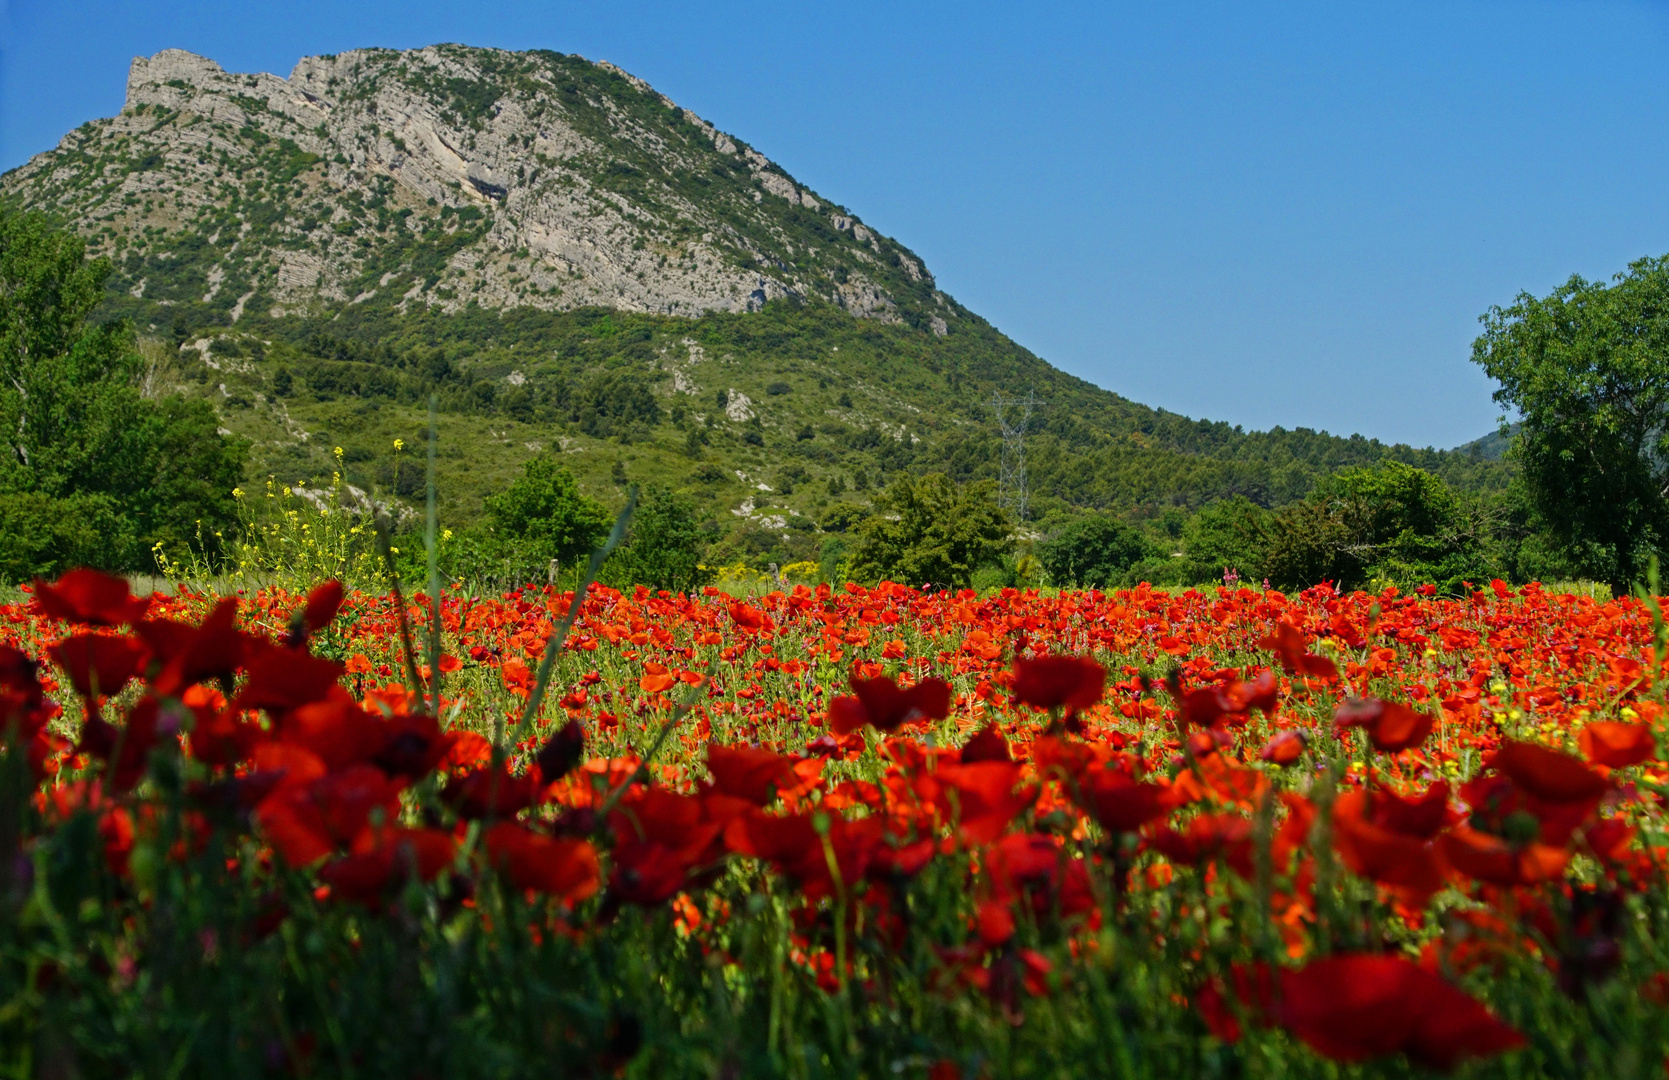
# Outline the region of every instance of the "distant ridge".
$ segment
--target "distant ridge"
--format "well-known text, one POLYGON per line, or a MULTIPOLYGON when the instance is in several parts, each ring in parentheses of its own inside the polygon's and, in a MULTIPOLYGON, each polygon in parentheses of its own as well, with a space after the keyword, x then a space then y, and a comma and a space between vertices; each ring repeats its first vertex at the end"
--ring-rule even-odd
POLYGON ((1487 461, 1499 461, 1504 459, 1513 439, 1518 435, 1522 425, 1515 422, 1507 427, 1504 431, 1498 430, 1464 444, 1455 448, 1454 452, 1487 461))

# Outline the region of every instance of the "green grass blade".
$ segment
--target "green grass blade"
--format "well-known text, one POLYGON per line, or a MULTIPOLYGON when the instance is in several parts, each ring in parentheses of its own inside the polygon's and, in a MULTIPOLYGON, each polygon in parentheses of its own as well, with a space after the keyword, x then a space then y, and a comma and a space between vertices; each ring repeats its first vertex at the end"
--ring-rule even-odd
POLYGON ((436 447, 437 441, 436 420, 437 398, 431 394, 429 405, 429 422, 427 456, 426 511, 425 535, 427 550, 428 587, 430 598, 430 618, 428 654, 430 676, 429 681, 432 714, 438 718, 441 712, 441 683, 440 660, 442 632, 438 559, 437 498, 436 485, 436 447))

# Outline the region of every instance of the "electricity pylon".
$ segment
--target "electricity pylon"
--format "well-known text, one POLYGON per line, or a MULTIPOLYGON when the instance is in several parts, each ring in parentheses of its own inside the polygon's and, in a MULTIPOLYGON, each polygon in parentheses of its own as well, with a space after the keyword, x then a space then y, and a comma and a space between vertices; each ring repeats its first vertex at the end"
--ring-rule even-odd
POLYGON ((1025 522, 1028 508, 1028 493, 1024 454, 1024 439, 1030 419, 1043 402, 1029 389, 1025 397, 1006 397, 999 393, 994 395, 990 402, 1003 436, 999 478, 999 505, 1013 512, 1017 521, 1025 522))

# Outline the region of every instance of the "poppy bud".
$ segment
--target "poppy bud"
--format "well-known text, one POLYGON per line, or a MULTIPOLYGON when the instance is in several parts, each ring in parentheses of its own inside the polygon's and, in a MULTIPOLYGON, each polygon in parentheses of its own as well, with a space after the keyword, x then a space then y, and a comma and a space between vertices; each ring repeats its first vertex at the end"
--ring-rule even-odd
POLYGON ((327 627, 335 618, 344 600, 344 587, 339 580, 329 580, 316 587, 309 593, 303 612, 303 621, 308 633, 315 633, 327 627))
POLYGON ((995 724, 989 724, 971 738, 961 751, 961 760, 965 765, 983 761, 1000 761, 1004 762, 1012 760, 1008 743, 995 724))
POLYGON ((573 770, 583 758, 585 734, 583 725, 576 719, 571 719, 554 734, 541 749, 535 759, 545 783, 552 783, 573 770))

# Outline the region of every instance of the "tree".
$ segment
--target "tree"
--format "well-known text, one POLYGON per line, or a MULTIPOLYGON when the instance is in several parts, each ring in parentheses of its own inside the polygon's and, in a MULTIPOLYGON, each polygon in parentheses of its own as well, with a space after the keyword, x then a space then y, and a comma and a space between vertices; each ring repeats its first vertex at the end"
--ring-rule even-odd
POLYGON ((1052 584, 1094 588, 1105 588, 1119 583, 1126 572, 1147 554, 1147 543, 1138 529, 1116 518, 1105 515, 1095 515, 1071 522, 1038 548, 1038 557, 1052 584))
POLYGON ((916 478, 900 477, 876 501, 877 513, 860 523, 851 574, 857 580, 873 581, 885 578, 912 585, 965 586, 976 568, 999 560, 1013 548, 1012 525, 996 501, 994 485, 988 480, 959 487, 941 472, 916 478))
MULTIPOLYGON (((602 504, 580 493, 573 475, 549 453, 525 462, 523 473, 502 492, 484 500, 485 519, 457 532, 444 531, 439 539, 438 566, 448 580, 463 581, 491 590, 512 588, 532 582, 547 582, 551 563, 555 559, 566 578, 606 539, 615 518, 602 504)), ((418 582, 427 580, 426 550, 421 542, 402 544, 401 578, 418 582)))
POLYGON ((1492 307, 1481 319, 1485 331, 1474 342, 1472 359, 1500 384, 1494 400, 1517 410, 1523 426, 1511 451, 1537 513, 1570 559, 1621 594, 1639 578, 1646 558, 1669 540, 1669 282, 1669 256, 1636 261, 1610 285, 1575 276, 1544 299, 1521 293, 1511 308, 1492 307))
POLYGON ((104 259, 88 261, 80 238, 50 230, 39 216, 0 213, 0 505, 0 577, 15 580, 83 564, 114 570, 137 570, 149 565, 151 546, 159 541, 177 546, 202 541, 212 557, 218 535, 236 523, 232 492, 242 474, 246 447, 221 435, 211 406, 178 398, 149 401, 136 388, 141 366, 132 329, 124 323, 93 324, 88 317, 103 297, 110 264, 104 259))
POLYGON ((1488 518, 1481 508, 1466 505, 1438 476, 1399 462, 1387 461, 1375 468, 1349 468, 1324 479, 1309 497, 1278 512, 1270 524, 1263 573, 1280 588, 1300 588, 1331 580, 1347 590, 1381 582, 1406 587, 1429 582, 1457 592, 1463 580, 1486 581, 1498 573, 1488 550, 1488 518))
POLYGON ((627 543, 609 561, 604 573, 606 579, 617 585, 644 585, 653 589, 689 592, 711 581, 712 575, 702 564, 708 546, 692 499, 660 487, 652 486, 646 489, 631 523, 627 543))
POLYGON ((1269 512, 1243 496, 1238 495, 1204 506, 1183 528, 1183 542, 1189 581, 1202 582, 1216 580, 1232 570, 1245 580, 1261 576, 1268 545, 1269 512))
POLYGON ((613 517, 603 505, 579 492, 573 475, 548 453, 527 461, 523 474, 502 493, 484 500, 490 533, 500 544, 523 548, 531 558, 547 561, 553 558, 566 565, 589 554, 603 542, 612 526, 613 517))

